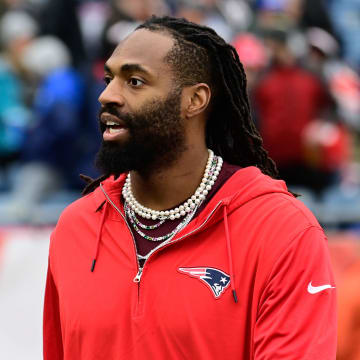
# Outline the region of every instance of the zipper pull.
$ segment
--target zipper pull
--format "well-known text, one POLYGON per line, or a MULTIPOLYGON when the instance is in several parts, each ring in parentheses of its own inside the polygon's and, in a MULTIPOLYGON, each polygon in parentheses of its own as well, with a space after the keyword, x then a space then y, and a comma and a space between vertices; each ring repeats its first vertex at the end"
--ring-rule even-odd
POLYGON ((140 282, 142 274, 143 269, 141 268, 139 268, 138 272, 133 280, 133 282, 138 283, 140 282))

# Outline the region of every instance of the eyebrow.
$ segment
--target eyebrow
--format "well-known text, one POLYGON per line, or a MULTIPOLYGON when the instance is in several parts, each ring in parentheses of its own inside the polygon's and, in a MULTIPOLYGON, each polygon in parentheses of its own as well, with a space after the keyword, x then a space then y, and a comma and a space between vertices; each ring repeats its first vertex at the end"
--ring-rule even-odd
MULTIPOLYGON (((120 72, 128 73, 131 72, 138 72, 143 73, 143 74, 148 76, 152 76, 152 74, 143 67, 141 65, 134 63, 136 64, 125 64, 120 67, 120 72)), ((104 66, 104 70, 107 72, 112 73, 111 69, 110 68, 106 63, 104 66)))

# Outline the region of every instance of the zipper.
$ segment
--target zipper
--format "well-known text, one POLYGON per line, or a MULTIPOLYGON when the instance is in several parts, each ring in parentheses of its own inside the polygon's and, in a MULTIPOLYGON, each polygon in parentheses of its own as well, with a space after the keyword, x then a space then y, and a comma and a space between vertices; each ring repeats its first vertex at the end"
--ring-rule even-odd
POLYGON ((138 271, 133 281, 139 283, 142 275, 145 264, 152 254, 171 243, 172 244, 177 242, 191 235, 201 229, 209 220, 217 209, 218 209, 222 202, 222 200, 218 202, 214 208, 207 217, 201 225, 189 233, 185 234, 179 238, 173 241, 170 241, 173 239, 169 239, 162 243, 157 247, 152 250, 148 253, 147 258, 144 262, 143 267, 140 266, 137 256, 136 245, 135 240, 130 227, 125 217, 121 211, 116 205, 109 197, 103 188, 102 184, 100 184, 100 188, 106 197, 109 202, 120 215, 121 215, 125 222, 132 236, 134 247, 138 268, 138 271))
POLYGON ((130 227, 125 216, 112 200, 110 198, 103 187, 101 183, 100 182, 100 187, 102 191, 106 198, 116 211, 120 214, 124 221, 127 226, 132 238, 134 247, 134 251, 137 265, 138 272, 133 280, 134 283, 137 283, 137 302, 136 311, 137 315, 139 313, 140 299, 140 282, 143 270, 143 267, 141 267, 137 256, 136 242, 130 227))
POLYGON ((144 262, 144 263, 140 273, 140 270, 139 272, 134 279, 139 279, 139 282, 140 281, 143 270, 147 261, 150 257, 152 254, 165 247, 172 244, 176 243, 181 240, 191 235, 201 229, 207 223, 214 213, 218 208, 222 202, 223 201, 219 201, 211 212, 201 225, 189 233, 185 234, 179 238, 174 240, 170 239, 169 239, 162 243, 157 247, 153 249, 148 253, 147 258, 144 262))
POLYGON ((127 221, 125 216, 112 200, 110 198, 105 191, 101 183, 100 188, 109 202, 113 207, 121 216, 124 220, 132 237, 133 241, 134 248, 138 271, 136 275, 132 281, 138 284, 138 305, 140 301, 140 283, 144 268, 146 263, 151 256, 153 254, 163 248, 172 244, 176 243, 193 234, 203 228, 221 204, 222 200, 218 202, 214 208, 200 226, 188 233, 175 240, 169 239, 162 243, 160 245, 149 252, 141 268, 137 255, 136 245, 134 237, 131 229, 127 221))
POLYGON ((123 215, 121 211, 110 198, 104 189, 101 183, 100 182, 100 187, 103 193, 109 202, 113 207, 121 216, 125 222, 131 235, 133 241, 135 256, 137 264, 138 272, 133 281, 139 283, 141 278, 142 273, 142 269, 143 269, 140 265, 139 261, 138 260, 136 246, 135 239, 131 230, 131 228, 127 221, 126 217, 123 215))
POLYGON ((133 282, 138 283, 140 283, 141 278, 142 274, 143 268, 139 267, 139 268, 138 272, 133 280, 133 282))

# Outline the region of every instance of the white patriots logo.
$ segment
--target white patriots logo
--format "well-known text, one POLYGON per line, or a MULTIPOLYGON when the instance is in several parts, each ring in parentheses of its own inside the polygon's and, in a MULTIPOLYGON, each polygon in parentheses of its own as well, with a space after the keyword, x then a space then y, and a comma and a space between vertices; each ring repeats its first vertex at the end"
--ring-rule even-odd
POLYGON ((179 272, 189 275, 191 277, 198 279, 208 286, 211 290, 215 298, 218 299, 224 292, 230 284, 230 276, 224 272, 218 269, 210 267, 190 267, 186 268, 182 267, 178 268, 179 272))

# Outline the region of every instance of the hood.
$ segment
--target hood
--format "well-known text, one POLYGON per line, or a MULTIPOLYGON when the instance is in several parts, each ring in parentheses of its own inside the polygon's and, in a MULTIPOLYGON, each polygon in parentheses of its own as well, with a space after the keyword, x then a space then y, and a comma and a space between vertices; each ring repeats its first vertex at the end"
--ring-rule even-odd
MULTIPOLYGON (((277 180, 265 175, 256 167, 252 166, 240 169, 233 174, 217 192, 202 211, 200 215, 195 217, 192 221, 186 228, 199 226, 198 225, 213 212, 216 207, 219 208, 226 206, 228 214, 252 200, 265 195, 273 193, 282 193, 292 197, 294 196, 289 192, 285 183, 283 180, 277 180)), ((101 183, 101 187, 96 188, 94 192, 95 204, 94 211, 106 203, 107 198, 104 193, 105 192, 109 198, 119 209, 123 210, 120 199, 122 190, 127 174, 122 174, 116 180, 112 175, 101 183)), ((221 219, 222 215, 217 210, 211 218, 211 224, 221 219)), ((178 233, 182 235, 185 229, 178 233)))
MULTIPOLYGON (((277 180, 265 175, 256 167, 252 166, 243 168, 234 173, 216 193, 199 216, 194 219, 194 222, 201 222, 203 217, 207 217, 220 202, 220 207, 225 206, 228 214, 252 200, 262 196, 274 193, 282 193, 292 197, 294 196, 289 192, 285 183, 283 180, 277 180)), ((222 214, 214 216, 211 222, 212 223, 222 218, 222 214)))
POLYGON ((267 194, 276 193, 283 193, 292 196, 289 192, 284 181, 282 180, 276 180, 262 173, 258 168, 253 166, 245 168, 239 170, 230 177, 224 185, 217 193, 212 200, 217 199, 219 202, 220 198, 229 209, 236 208, 254 199, 267 194))

